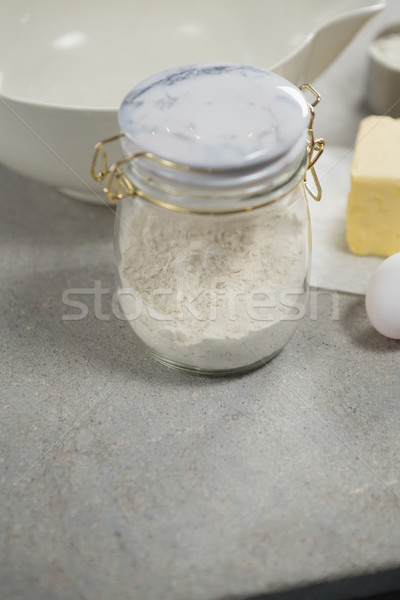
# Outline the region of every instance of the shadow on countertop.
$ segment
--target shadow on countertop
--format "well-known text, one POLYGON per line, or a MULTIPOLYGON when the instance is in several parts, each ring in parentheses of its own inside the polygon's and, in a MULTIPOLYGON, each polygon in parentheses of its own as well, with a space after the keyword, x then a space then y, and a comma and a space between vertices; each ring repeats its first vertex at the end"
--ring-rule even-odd
MULTIPOLYGON (((342 328, 345 328, 347 335, 350 336, 354 344, 360 348, 370 352, 377 352, 380 354, 386 354, 400 351, 400 343, 398 340, 387 338, 376 331, 371 324, 368 319, 365 307, 365 297, 354 295, 351 302, 348 305, 341 319, 342 328)), ((400 592, 398 597, 400 600, 400 592)))
POLYGON ((400 568, 395 568, 377 572, 373 574, 361 575, 357 577, 350 577, 335 581, 329 581, 286 591, 269 594, 262 594, 244 597, 230 596, 219 599, 220 600, 400 600, 400 568))
POLYGON ((112 207, 87 203, 70 198, 58 192, 52 188, 30 179, 22 177, 0 164, 0 179, 2 183, 2 189, 0 197, 0 208, 2 215, 0 222, 0 238, 3 243, 11 243, 16 246, 35 249, 70 248, 113 239, 113 224, 115 211, 112 207))

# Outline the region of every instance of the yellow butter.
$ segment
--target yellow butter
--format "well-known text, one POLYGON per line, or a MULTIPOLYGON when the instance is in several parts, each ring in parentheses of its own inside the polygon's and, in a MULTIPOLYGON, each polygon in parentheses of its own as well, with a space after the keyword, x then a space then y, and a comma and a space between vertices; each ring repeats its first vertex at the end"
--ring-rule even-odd
POLYGON ((363 255, 371 254, 386 257, 400 251, 400 119, 383 116, 368 116, 361 122, 357 137, 353 160, 351 167, 351 187, 348 199, 347 214, 347 240, 352 253, 363 255))

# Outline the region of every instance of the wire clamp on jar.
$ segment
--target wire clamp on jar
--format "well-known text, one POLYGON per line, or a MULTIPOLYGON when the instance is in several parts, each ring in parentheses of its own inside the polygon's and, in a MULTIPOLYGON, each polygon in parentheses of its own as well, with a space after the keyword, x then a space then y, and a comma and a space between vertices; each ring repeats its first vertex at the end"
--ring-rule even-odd
POLYGON ((303 84, 299 87, 301 91, 309 91, 314 97, 314 102, 309 102, 310 114, 311 114, 308 129, 307 156, 307 167, 304 178, 304 185, 306 190, 310 197, 316 201, 321 201, 322 189, 314 166, 324 150, 325 144, 325 140, 322 138, 314 138, 314 128, 313 130, 315 115, 315 108, 321 99, 320 94, 309 84, 303 84), (316 189, 315 193, 307 181, 307 171, 310 171, 316 189))
MULTIPOLYGON (((127 164, 139 158, 152 160, 166 167, 174 169, 195 172, 210 172, 210 169, 205 169, 190 167, 167 160, 148 152, 140 152, 126 156, 109 166, 109 163, 105 146, 120 140, 125 137, 124 132, 96 143, 91 169, 92 178, 99 182, 107 181, 103 190, 109 202, 115 202, 124 198, 137 196, 154 201, 135 186, 122 167, 127 164), (99 162, 101 166, 98 171, 99 162)), ((315 164, 324 150, 325 142, 324 138, 315 138, 313 128, 315 116, 315 108, 321 99, 320 94, 309 84, 304 84, 298 89, 310 92, 314 97, 314 102, 308 102, 310 113, 310 120, 308 125, 307 154, 307 163, 304 175, 304 186, 306 191, 313 200, 320 201, 322 194, 322 189, 315 168, 315 164), (309 170, 315 186, 315 192, 307 181, 307 174, 309 170)))
POLYGON ((107 185, 103 189, 107 199, 110 202, 114 202, 123 198, 136 195, 137 191, 128 177, 120 167, 121 163, 128 162, 133 157, 127 157, 109 166, 109 163, 105 146, 122 139, 125 135, 121 133, 101 141, 96 144, 91 169, 91 174, 93 179, 99 182, 103 182, 108 177, 107 185), (102 167, 97 171, 99 162, 102 167))

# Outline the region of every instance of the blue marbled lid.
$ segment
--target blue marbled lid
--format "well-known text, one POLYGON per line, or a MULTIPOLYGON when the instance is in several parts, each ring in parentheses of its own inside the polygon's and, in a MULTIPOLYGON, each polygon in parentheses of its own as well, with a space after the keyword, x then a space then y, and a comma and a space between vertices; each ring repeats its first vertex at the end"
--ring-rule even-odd
POLYGON ((310 114, 308 104, 300 90, 293 84, 274 73, 250 66, 227 64, 198 64, 171 69, 150 77, 131 90, 122 102, 119 113, 120 128, 135 148, 147 151, 180 164, 199 168, 230 169, 275 163, 278 171, 304 155, 310 114))

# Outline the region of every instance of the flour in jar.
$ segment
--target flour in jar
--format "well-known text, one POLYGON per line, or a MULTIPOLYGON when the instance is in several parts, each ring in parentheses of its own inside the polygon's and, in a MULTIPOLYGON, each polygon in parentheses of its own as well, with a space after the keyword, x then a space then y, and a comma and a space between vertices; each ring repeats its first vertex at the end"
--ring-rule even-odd
POLYGON ((231 370, 264 361, 277 353, 291 336, 303 311, 306 300, 308 255, 306 238, 308 234, 301 211, 305 210, 303 199, 289 198, 288 202, 266 222, 259 209, 247 217, 240 214, 240 219, 226 215, 188 216, 149 206, 148 202, 136 199, 133 207, 120 214, 123 220, 119 251, 120 304, 135 333, 157 356, 168 356, 170 361, 204 370, 231 370))

